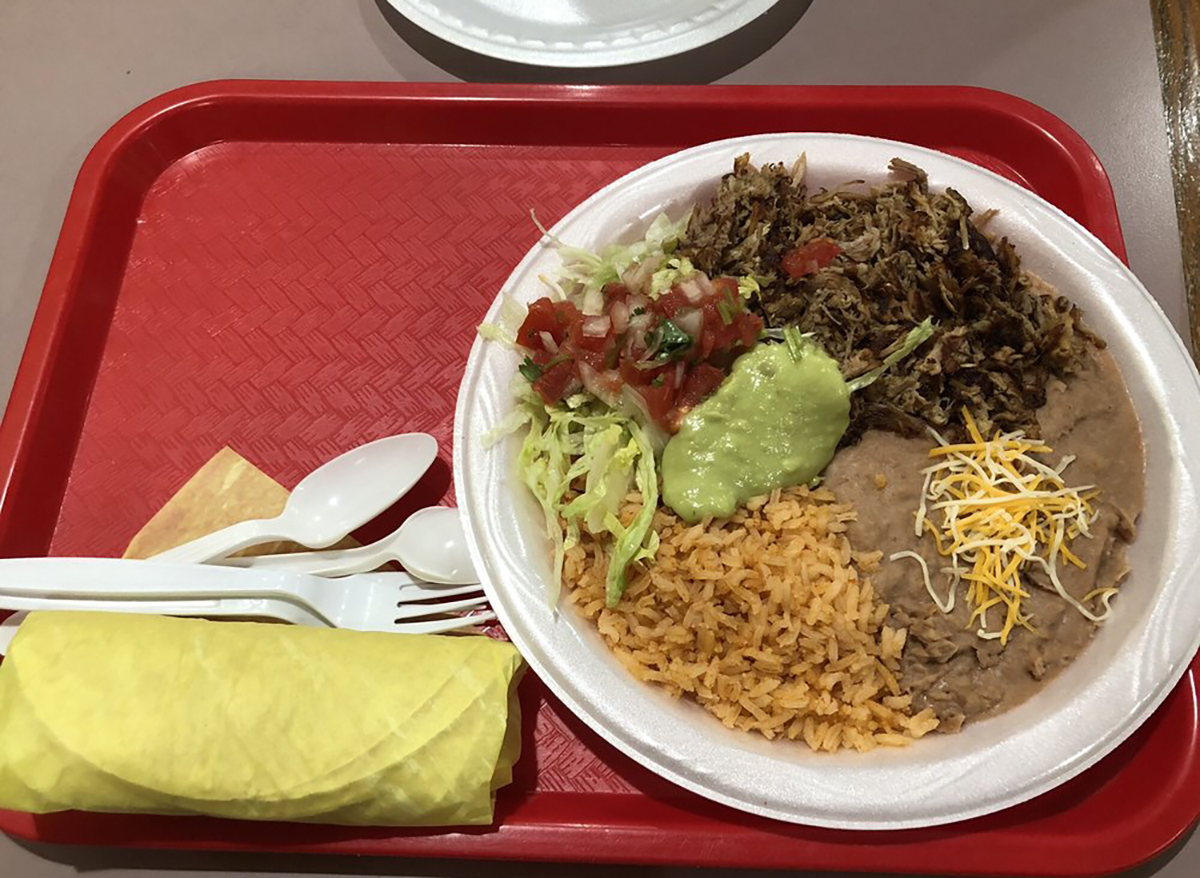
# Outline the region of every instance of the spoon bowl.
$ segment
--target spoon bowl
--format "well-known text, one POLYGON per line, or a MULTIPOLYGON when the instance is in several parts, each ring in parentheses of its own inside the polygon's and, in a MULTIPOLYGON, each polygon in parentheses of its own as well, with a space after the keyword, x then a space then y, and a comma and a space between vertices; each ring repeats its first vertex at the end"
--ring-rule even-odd
POLYGON ((277 520, 286 524, 297 537, 292 540, 312 548, 324 548, 343 539, 353 530, 378 516, 412 488, 430 466, 437 454, 437 442, 428 434, 414 433, 381 438, 348 451, 314 470, 297 484, 277 520))
POLYGON ((312 471, 294 489, 280 514, 274 518, 241 522, 154 556, 154 561, 206 563, 260 543, 288 540, 309 547, 324 548, 345 538, 351 531, 373 519, 404 496, 429 468, 436 456, 437 444, 433 437, 422 432, 381 438, 345 452, 312 471))
POLYGON ((237 567, 282 569, 329 577, 336 577, 373 570, 389 562, 398 561, 412 577, 425 582, 446 585, 463 585, 479 583, 479 579, 469 555, 459 511, 456 507, 437 507, 419 509, 392 533, 369 545, 345 549, 222 559, 216 563, 237 567))
POLYGON ((470 557, 459 510, 451 507, 429 507, 414 513, 390 538, 393 550, 408 572, 424 581, 451 585, 463 585, 478 582, 479 578, 470 557))

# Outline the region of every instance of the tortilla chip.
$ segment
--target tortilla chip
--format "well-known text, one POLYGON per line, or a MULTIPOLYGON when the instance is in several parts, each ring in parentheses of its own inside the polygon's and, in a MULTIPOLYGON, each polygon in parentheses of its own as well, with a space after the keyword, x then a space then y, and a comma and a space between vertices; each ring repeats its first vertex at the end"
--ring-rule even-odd
MULTIPOLYGON (((143 527, 132 539, 123 557, 144 559, 241 521, 276 517, 282 510, 290 494, 287 490, 229 447, 224 447, 206 463, 143 527)), ((289 542, 275 542, 251 547, 238 555, 262 555, 305 550, 302 546, 289 542)), ((344 548, 359 545, 355 540, 349 538, 331 548, 344 548)))

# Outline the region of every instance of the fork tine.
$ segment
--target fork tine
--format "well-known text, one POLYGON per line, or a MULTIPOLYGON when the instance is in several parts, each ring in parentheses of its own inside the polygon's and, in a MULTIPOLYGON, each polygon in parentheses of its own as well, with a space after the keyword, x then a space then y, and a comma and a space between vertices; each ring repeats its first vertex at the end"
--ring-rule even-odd
POLYGON ((453 587, 422 583, 410 583, 399 586, 398 593, 400 603, 436 598, 451 597, 481 593, 483 589, 482 585, 477 583, 469 585, 453 587))
POLYGON ((430 634, 443 633, 480 624, 497 619, 495 613, 490 612, 439 620, 431 620, 411 622, 397 622, 390 630, 400 633, 417 634, 430 634))
POLYGON ((484 605, 487 601, 486 595, 463 600, 445 602, 434 602, 426 604, 406 604, 398 606, 394 616, 397 621, 438 615, 470 609, 484 605))

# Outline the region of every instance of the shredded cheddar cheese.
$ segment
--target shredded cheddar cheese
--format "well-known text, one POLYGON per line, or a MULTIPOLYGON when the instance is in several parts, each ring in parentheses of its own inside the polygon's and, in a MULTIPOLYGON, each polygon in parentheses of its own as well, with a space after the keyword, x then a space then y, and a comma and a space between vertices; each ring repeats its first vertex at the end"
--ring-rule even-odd
POLYGON ((1077 601, 1063 586, 1059 577, 1059 562, 1086 567, 1068 545, 1078 536, 1090 537, 1089 526, 1096 514, 1090 502, 1098 493, 1093 486, 1067 487, 1061 475, 1074 458, 1068 455, 1052 468, 1031 455, 1052 453, 1052 448, 1019 432, 997 433, 986 441, 969 413, 963 409, 970 442, 951 444, 931 430, 939 445, 929 452, 935 463, 923 470, 925 480, 915 519, 915 535, 931 532, 941 556, 948 558, 949 591, 944 599, 936 593, 923 557, 914 552, 897 552, 891 559, 909 558, 919 561, 929 594, 943 614, 952 612, 960 585, 967 582, 965 599, 971 610, 968 626, 976 625, 978 637, 1007 642, 1016 626, 1035 631, 1031 616, 1024 611, 1021 600, 1029 595, 1021 572, 1030 565, 1040 565, 1060 596, 1091 621, 1100 621, 1108 617, 1115 588, 1099 588, 1077 601), (1103 612, 1095 613, 1085 605, 1099 597, 1103 612))

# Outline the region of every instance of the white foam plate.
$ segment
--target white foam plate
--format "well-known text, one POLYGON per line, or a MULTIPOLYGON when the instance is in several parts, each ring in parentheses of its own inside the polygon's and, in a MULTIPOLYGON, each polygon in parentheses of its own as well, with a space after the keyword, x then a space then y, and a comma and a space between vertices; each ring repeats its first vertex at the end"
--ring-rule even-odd
POLYGON ((444 40, 477 53, 524 64, 574 68, 603 67, 645 62, 695 49, 734 32, 774 6, 777 0, 674 0, 668 3, 639 0, 388 0, 395 9, 417 25, 444 40))
MULTIPOLYGON (((1145 720, 1179 680, 1200 645, 1200 417, 1200 380, 1182 342, 1150 295, 1125 266, 1083 227, 1032 193, 977 166, 921 147, 848 135, 780 134, 733 139, 696 147, 644 166, 599 191, 564 218, 553 230, 563 240, 589 248, 637 234, 659 210, 678 211, 711 193, 736 156, 749 150, 755 162, 792 161, 802 150, 808 157, 810 186, 832 186, 850 179, 885 180, 889 159, 898 155, 927 169, 933 187, 954 186, 977 210, 999 208, 993 229, 1014 239, 1025 264, 1082 306, 1089 324, 1106 338, 1130 389, 1142 425, 1147 457, 1147 505, 1130 558, 1132 573, 1095 641, 1073 664, 1028 702, 998 717, 969 726, 960 735, 932 735, 904 749, 817 756, 801 745, 727 730, 702 709, 633 679, 609 652, 592 626, 568 607, 555 614, 545 599, 552 558, 539 509, 515 476, 518 436, 485 450, 480 437, 512 409, 509 385, 518 363, 515 353, 476 340, 459 393, 454 438, 456 488, 473 557, 493 606, 509 635, 542 680, 588 725, 630 757, 685 788, 741 810, 790 822, 847 829, 898 829, 942 824, 994 812, 1032 798, 1075 776, 1110 752, 1145 720)), ((545 238, 518 264, 503 289, 525 303, 544 295, 538 274, 554 275, 560 262, 545 238)))

